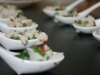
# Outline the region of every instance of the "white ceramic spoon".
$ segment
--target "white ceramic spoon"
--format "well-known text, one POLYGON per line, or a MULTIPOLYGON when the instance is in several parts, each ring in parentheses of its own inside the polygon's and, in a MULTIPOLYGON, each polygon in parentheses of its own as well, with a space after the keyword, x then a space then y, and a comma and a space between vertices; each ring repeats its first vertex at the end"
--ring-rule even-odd
POLYGON ((8 20, 10 19, 0 18, 0 22, 4 23, 8 23, 10 21, 8 20))
POLYGON ((95 31, 100 28, 100 19, 96 19, 98 20, 95 20, 96 26, 94 27, 83 27, 73 24, 73 27, 79 31, 80 32, 84 33, 89 34, 95 31))
POLYGON ((57 15, 55 17, 57 20, 63 23, 68 24, 73 24, 75 20, 78 20, 84 17, 85 17, 94 10, 99 7, 100 7, 100 2, 97 3, 89 8, 77 14, 79 15, 76 17, 65 17, 57 15))
POLYGON ((95 34, 98 32, 96 31, 95 30, 92 34, 94 38, 98 40, 99 42, 100 40, 100 35, 95 34))
POLYGON ((18 50, 25 49, 27 47, 31 47, 32 45, 36 45, 37 41, 38 42, 40 41, 38 39, 30 40, 29 40, 27 45, 25 47, 20 40, 16 40, 10 39, 6 37, 5 38, 5 34, 0 32, 0 44, 8 50, 18 50))
MULTIPOLYGON (((64 55, 62 55, 62 56, 58 58, 53 60, 41 61, 34 61, 24 60, 16 57, 13 55, 19 54, 17 53, 11 52, 4 49, 5 48, 0 47, 0 55, 1 57, 13 70, 19 75, 23 73, 37 73, 46 71, 51 69, 58 65, 64 58, 64 55)), ((53 52, 55 54, 58 52, 53 52)))
POLYGON ((39 24, 34 23, 30 26, 28 27, 16 28, 10 27, 6 24, 8 23, 0 23, 0 29, 3 33, 7 33, 8 32, 12 29, 20 32, 24 32, 25 30, 29 30, 34 29, 39 26, 37 25, 39 24))
POLYGON ((75 5, 76 6, 82 2, 86 0, 76 0, 75 2, 69 5, 65 8, 65 10, 56 11, 54 10, 50 10, 45 8, 44 7, 43 12, 49 16, 53 17, 56 12, 60 12, 64 11, 68 12, 72 10, 74 7, 75 9, 75 5))

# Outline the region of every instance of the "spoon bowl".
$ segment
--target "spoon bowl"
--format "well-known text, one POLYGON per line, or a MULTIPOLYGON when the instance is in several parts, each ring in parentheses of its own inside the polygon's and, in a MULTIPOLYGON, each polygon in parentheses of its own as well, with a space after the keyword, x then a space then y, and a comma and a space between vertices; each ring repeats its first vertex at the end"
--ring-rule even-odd
POLYGON ((8 50, 18 50, 25 49, 27 47, 31 47, 32 45, 36 45, 36 43, 40 40, 37 39, 29 40, 27 45, 25 47, 20 40, 16 40, 10 39, 4 36, 6 35, 4 33, 0 33, 0 41, 1 45, 7 49, 8 50))
POLYGON ((58 15, 55 16, 56 19, 61 22, 67 24, 73 24, 74 22, 75 21, 87 16, 88 14, 97 8, 100 7, 100 2, 97 3, 89 8, 79 13, 78 13, 77 17, 65 17, 58 15))
POLYGON ((92 27, 82 27, 75 24, 73 24, 73 27, 80 32, 88 34, 90 34, 100 28, 100 23, 98 23, 98 21, 100 22, 100 19, 97 19, 96 21, 95 19, 96 26, 92 27))
POLYGON ((95 34, 98 32, 96 31, 95 30, 92 34, 94 38, 98 40, 99 42, 100 40, 100 35, 95 34))
MULTIPOLYGON (((0 55, 3 60, 18 74, 19 75, 25 73, 23 74, 28 73, 37 73, 46 71, 51 69, 55 67, 64 59, 64 55, 62 55, 62 56, 58 58, 53 60, 39 61, 34 61, 24 60, 16 57, 13 55, 19 54, 17 53, 8 51, 1 47, 0 48, 0 55)), ((55 54, 58 52, 53 52, 55 54)))
POLYGON ((0 23, 0 29, 3 33, 7 33, 8 32, 12 29, 20 32, 24 32, 26 30, 31 30, 36 28, 37 26, 38 28, 38 24, 34 23, 30 26, 28 27, 16 28, 7 26, 7 24, 5 23, 0 23))
POLYGON ((55 14, 56 13, 65 11, 68 12, 70 11, 76 6, 86 0, 77 0, 73 3, 72 3, 65 8, 65 10, 61 10, 57 11, 55 10, 51 10, 44 8, 43 11, 45 14, 51 17, 53 17, 55 14))

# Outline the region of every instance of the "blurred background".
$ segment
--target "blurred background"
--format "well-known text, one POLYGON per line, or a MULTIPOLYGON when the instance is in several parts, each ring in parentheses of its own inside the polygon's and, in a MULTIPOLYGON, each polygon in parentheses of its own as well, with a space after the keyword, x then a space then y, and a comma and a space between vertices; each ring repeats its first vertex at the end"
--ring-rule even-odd
MULTIPOLYGON (((37 12, 38 11, 42 11, 42 9, 48 5, 51 5, 55 3, 65 5, 66 6, 75 1, 76 0, 0 0, 0 4, 2 4, 6 2, 10 3, 8 4, 12 4, 16 5, 24 11, 29 11, 27 12, 31 11, 30 12, 32 11, 37 12)), ((100 0, 84 0, 86 1, 80 4, 76 7, 74 8, 77 9, 78 12, 82 11, 86 9, 96 3, 100 1, 100 0)), ((99 8, 92 12, 92 14, 100 17, 100 13, 99 15, 100 11, 100 6, 99 8)))

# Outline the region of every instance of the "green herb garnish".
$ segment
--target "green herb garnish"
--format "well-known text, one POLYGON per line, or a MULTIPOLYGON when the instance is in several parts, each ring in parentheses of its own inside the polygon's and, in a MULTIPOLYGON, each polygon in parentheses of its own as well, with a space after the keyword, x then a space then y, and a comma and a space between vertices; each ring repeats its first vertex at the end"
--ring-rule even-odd
POLYGON ((16 40, 20 40, 20 37, 16 36, 13 36, 12 39, 16 40))
POLYGON ((47 60, 51 57, 47 56, 47 60))
POLYGON ((17 57, 23 59, 27 57, 29 57, 28 54, 27 50, 22 50, 24 51, 19 53, 21 54, 14 55, 17 57))
POLYGON ((26 32, 27 32, 27 28, 26 30, 23 31, 26 32))
POLYGON ((19 10, 19 8, 17 7, 14 9, 19 10))
POLYGON ((33 33, 33 37, 31 38, 36 39, 37 39, 33 33))
POLYGON ((19 13, 18 12, 17 17, 20 17, 21 15, 21 13, 19 13))
POLYGON ((84 24, 86 25, 88 22, 89 21, 85 21, 84 24))
POLYGON ((30 40, 30 37, 28 37, 28 40, 30 40))
POLYGON ((3 5, 6 9, 7 8, 9 4, 8 3, 4 3, 3 5))
MULTIPOLYGON (((31 48, 34 52, 38 53, 42 56, 45 56, 46 55, 46 51, 50 50, 52 49, 50 49, 43 51, 42 52, 42 48, 38 46, 32 46, 31 48)), ((26 48, 25 50, 24 50, 18 54, 16 55, 15 56, 22 59, 29 58, 28 52, 26 48)), ((49 56, 47 56, 47 61, 49 58, 49 56)), ((40 60, 38 61, 42 61, 44 60, 40 60)))
POLYGON ((23 23, 23 27, 26 27, 27 26, 26 23, 23 23))
POLYGON ((76 22, 79 24, 82 24, 82 21, 80 20, 76 22))
POLYGON ((35 52, 36 52, 43 56, 47 53, 43 52, 42 52, 41 48, 40 48, 37 46, 33 46, 31 47, 34 51, 35 52))

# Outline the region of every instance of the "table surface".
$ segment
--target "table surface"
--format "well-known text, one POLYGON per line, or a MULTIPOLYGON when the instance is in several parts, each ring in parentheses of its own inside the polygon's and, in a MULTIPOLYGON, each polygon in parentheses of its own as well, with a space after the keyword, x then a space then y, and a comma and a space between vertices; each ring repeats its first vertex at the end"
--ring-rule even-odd
MULTIPOLYGON (((27 18, 31 18, 32 19, 40 25, 38 26, 40 27, 36 28, 47 33, 49 37, 47 44, 55 51, 62 52, 64 52, 65 58, 58 66, 46 72, 34 74, 21 74, 24 75, 100 75, 100 42, 98 41, 90 34, 77 33, 74 28, 70 25, 68 25, 61 23, 54 23, 52 19, 44 14, 43 12, 39 11, 40 12, 35 11, 31 8, 32 9, 23 9, 27 18)), ((0 58, 0 75, 17 75, 4 61, 0 58)), ((100 8, 97 9, 91 13, 91 14, 97 18, 100 18, 100 13, 99 15, 100 10, 99 10, 100 8)), ((80 6, 78 6, 79 10, 80 11, 85 9, 89 7, 88 6, 84 6, 84 4, 83 4, 80 9, 80 6)))

